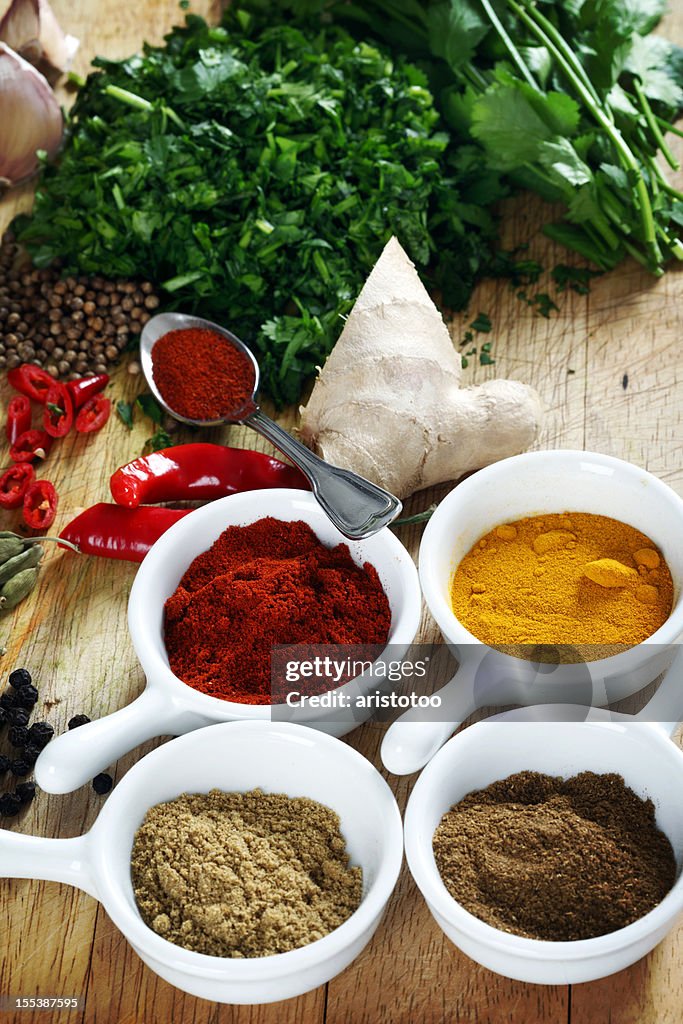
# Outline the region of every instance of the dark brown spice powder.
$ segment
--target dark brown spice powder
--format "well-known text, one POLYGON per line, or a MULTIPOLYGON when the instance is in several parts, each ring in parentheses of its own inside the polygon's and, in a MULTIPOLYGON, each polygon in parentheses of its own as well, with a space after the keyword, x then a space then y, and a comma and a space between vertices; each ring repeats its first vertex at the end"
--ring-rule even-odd
POLYGON ((653 909, 671 889, 676 877, 676 863, 670 841, 656 826, 654 804, 637 796, 619 775, 584 772, 566 780, 525 770, 469 794, 444 815, 433 837, 435 861, 449 893, 470 912, 494 927, 530 938, 560 941, 590 938, 623 928, 653 909))

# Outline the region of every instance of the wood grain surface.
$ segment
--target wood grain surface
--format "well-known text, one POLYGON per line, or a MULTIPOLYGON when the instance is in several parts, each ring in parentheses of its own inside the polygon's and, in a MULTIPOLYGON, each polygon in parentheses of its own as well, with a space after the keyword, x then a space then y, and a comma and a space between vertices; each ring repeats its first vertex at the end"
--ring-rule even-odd
MULTIPOLYGON (((674 932, 645 960, 610 979, 571 988, 524 985, 502 978, 474 964, 444 939, 405 868, 373 942, 350 968, 328 985, 298 999, 263 1007, 227 1007, 184 995, 148 971, 94 899, 62 884, 0 880, 0 995, 78 995, 82 1008, 65 1013, 3 1012, 0 1019, 21 1024, 51 1020, 127 1024, 172 1021, 194 1024, 448 1024, 475 1021, 479 1024, 680 1024, 683 1016, 683 927, 674 932)), ((645 466, 683 495, 683 377, 679 358, 683 313, 683 270, 673 269, 657 282, 630 262, 593 283, 589 296, 553 293, 551 281, 542 281, 538 290, 551 292, 561 309, 547 320, 524 305, 505 281, 480 286, 467 313, 454 321, 453 338, 459 341, 469 320, 481 310, 492 317, 495 365, 481 368, 473 358, 464 376, 467 382, 508 375, 537 386, 547 406, 546 423, 537 447, 585 448, 613 454, 645 466)), ((126 628, 126 606, 135 566, 49 551, 34 597, 0 622, 0 642, 6 643, 0 686, 13 667, 28 666, 40 689, 39 711, 61 731, 74 713, 102 716, 130 702, 145 685, 126 628)), ((115 417, 99 435, 70 437, 54 450, 44 470, 62 497, 55 532, 82 508, 108 497, 108 479, 114 468, 139 453, 150 430, 141 422, 129 433, 115 417)), ((54 0, 53 5, 64 27, 82 40, 75 68, 83 73, 92 55, 124 56, 138 48, 143 38, 155 43, 180 16, 175 2, 144 0, 134 4, 111 0, 54 0)), ((92 825, 103 802, 89 786, 69 796, 40 795, 12 828, 41 836, 66 837, 81 834, 92 825)), ((529 253, 548 267, 569 260, 538 233, 549 211, 534 200, 522 196, 502 208, 506 242, 530 244, 529 253)), ((377 765, 382 726, 369 723, 347 740, 377 765)), ((113 397, 131 399, 141 388, 141 381, 121 367, 109 388, 113 397)), ((30 200, 30 187, 0 202, 0 231, 30 200)), ((683 43, 683 5, 678 3, 662 27, 670 37, 683 43)), ((215 438, 253 447, 257 439, 241 428, 215 432, 215 438)), ((424 508, 449 490, 445 486, 413 497, 407 511, 424 508)), ((386 776, 403 808, 413 781, 386 776)), ((153 744, 148 744, 112 766, 116 780, 153 744)), ((412 553, 417 553, 421 528, 408 526, 399 534, 412 553)), ((436 626, 425 611, 419 638, 427 643, 438 638, 436 626)), ((215 18, 218 12, 209 0, 193 0, 192 11, 215 18)), ((13 528, 18 518, 3 512, 0 528, 13 528)), ((4 408, 9 393, 4 382, 0 394, 4 408)), ((293 424, 292 412, 281 420, 293 424)))

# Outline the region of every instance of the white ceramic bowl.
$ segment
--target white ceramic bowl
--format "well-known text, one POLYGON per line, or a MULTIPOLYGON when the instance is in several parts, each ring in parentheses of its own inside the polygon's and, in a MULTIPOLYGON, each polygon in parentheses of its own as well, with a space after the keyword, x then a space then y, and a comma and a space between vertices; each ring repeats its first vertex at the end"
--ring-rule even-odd
MULTIPOLYGON (((210 1000, 229 1003, 265 1003, 297 996, 328 981, 350 964, 372 937, 397 880, 402 860, 402 820, 392 793, 375 768, 360 754, 340 740, 297 724, 246 721, 214 725, 175 739, 142 758, 113 790, 90 833, 73 839, 46 839, 0 830, 0 874, 11 877, 52 879, 75 885, 101 900, 108 914, 144 962, 162 978, 186 992, 210 1000), (187 792, 246 791, 259 787, 265 791, 312 798, 338 812, 351 861, 363 870, 363 899, 357 911, 336 930, 309 945, 280 955, 251 959, 223 959, 186 950, 162 938, 144 924, 135 904, 130 873, 130 858, 134 835, 149 807, 187 792)), ((49 966, 43 982, 50 988, 49 966)))
POLYGON ((497 462, 458 484, 440 504, 425 529, 419 553, 419 576, 425 600, 447 643, 451 645, 460 663, 456 676, 441 691, 442 709, 428 721, 420 710, 404 714, 389 728, 382 745, 382 758, 387 769, 401 775, 421 769, 463 720, 480 706, 553 702, 604 705, 633 694, 654 680, 671 663, 673 643, 683 634, 683 501, 671 488, 643 469, 619 459, 586 451, 554 450, 527 453, 497 462), (454 614, 450 600, 450 584, 457 565, 481 536, 500 524, 536 514, 587 512, 625 521, 644 533, 660 548, 670 568, 674 584, 674 605, 666 622, 644 642, 612 657, 591 661, 581 666, 563 665, 544 675, 530 662, 492 650, 470 633, 454 614))
POLYGON ((501 974, 525 982, 545 984, 573 984, 595 980, 627 967, 649 952, 668 933, 683 910, 683 753, 668 737, 673 728, 654 724, 660 714, 670 714, 672 704, 681 704, 683 666, 680 656, 667 677, 667 694, 657 695, 636 721, 603 711, 556 705, 520 709, 471 726, 447 742, 422 772, 411 794, 405 816, 405 842, 407 862, 435 920, 451 941, 475 961, 501 974), (566 777, 585 771, 600 773, 617 772, 640 797, 653 799, 658 825, 671 840, 679 872, 673 888, 651 912, 620 930, 586 940, 554 942, 529 939, 492 927, 467 911, 448 893, 436 866, 432 846, 433 834, 443 815, 467 794, 522 770, 566 777), (584 711, 591 717, 589 721, 561 721, 584 711))
MULTIPOLYGON (((209 548, 227 526, 246 525, 268 516, 287 521, 303 520, 310 525, 323 543, 329 546, 346 543, 356 564, 371 563, 377 571, 391 606, 390 661, 403 657, 418 630, 421 608, 421 594, 415 564, 399 540, 386 528, 364 541, 349 541, 333 525, 309 492, 291 489, 266 489, 232 495, 209 503, 180 520, 159 539, 141 563, 130 593, 128 621, 133 644, 147 679, 147 687, 133 703, 115 713, 58 737, 45 748, 36 764, 37 785, 49 792, 61 793, 73 791, 136 746, 153 736, 181 734, 217 721, 271 719, 271 706, 232 702, 209 696, 185 684, 171 671, 163 639, 164 604, 195 557, 209 548)), ((363 718, 356 707, 331 713, 323 707, 298 713, 296 720, 339 736, 354 729, 363 718)), ((354 694, 363 681, 361 676, 345 685, 354 694)))

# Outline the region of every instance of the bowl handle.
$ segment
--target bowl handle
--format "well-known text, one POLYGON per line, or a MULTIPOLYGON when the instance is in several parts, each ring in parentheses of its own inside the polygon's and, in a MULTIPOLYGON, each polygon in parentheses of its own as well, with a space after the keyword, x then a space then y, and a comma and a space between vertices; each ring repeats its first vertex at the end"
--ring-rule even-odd
POLYGON ((109 715, 74 729, 52 740, 41 753, 35 765, 35 774, 37 785, 48 793, 69 793, 85 784, 101 771, 110 766, 124 754, 149 739, 163 735, 178 735, 208 723, 206 718, 179 707, 159 689, 148 686, 137 699, 127 706, 109 715))
POLYGON ((673 657, 655 693, 648 702, 634 718, 635 721, 648 722, 653 724, 672 737, 683 717, 683 645, 678 641, 674 646, 673 657))
POLYGON ((381 758, 386 770, 397 775, 408 775, 421 769, 436 753, 463 721, 480 706, 475 698, 473 682, 480 663, 476 658, 461 664, 452 679, 437 692, 441 700, 441 707, 431 709, 413 708, 400 716, 387 730, 381 746, 381 758))
POLYGON ((91 865, 89 835, 65 839, 51 839, 21 834, 5 829, 0 829, 0 877, 41 879, 62 882, 79 888, 98 899, 98 894, 91 865))

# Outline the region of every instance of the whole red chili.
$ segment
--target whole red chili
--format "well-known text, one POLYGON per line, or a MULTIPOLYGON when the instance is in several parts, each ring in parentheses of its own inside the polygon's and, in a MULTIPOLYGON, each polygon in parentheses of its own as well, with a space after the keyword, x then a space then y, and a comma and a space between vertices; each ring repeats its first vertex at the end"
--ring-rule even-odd
POLYGON ((118 469, 111 477, 110 487, 113 498, 119 504, 134 508, 141 504, 186 500, 210 500, 241 491, 274 487, 287 487, 310 490, 310 484, 301 471, 261 452, 207 443, 191 443, 176 446, 138 458, 118 469))
POLYGON ((28 398, 22 394, 18 394, 11 398, 8 407, 8 414, 6 428, 6 433, 10 445, 14 444, 17 438, 23 433, 31 428, 31 407, 28 398))
POLYGON ((45 459, 53 443, 53 439, 45 430, 30 429, 21 434, 10 448, 10 458, 14 463, 31 462, 37 459, 45 459))
POLYGON ((6 470, 0 477, 0 508, 9 509, 19 508, 23 503, 24 495, 34 479, 35 474, 32 465, 28 462, 21 462, 6 470))
POLYGON ((78 412, 75 422, 76 431, 82 433, 88 433, 96 431, 102 428, 109 418, 111 410, 111 401, 107 398, 101 395, 97 394, 86 402, 78 412))
POLYGON ((233 526, 224 531, 209 550, 195 558, 165 606, 165 643, 171 668, 180 679, 197 690, 227 700, 252 704, 271 704, 271 653, 273 646, 327 644, 386 645, 392 620, 388 601, 373 565, 356 566, 345 543, 327 549, 306 522, 285 522, 268 517, 247 526, 233 526))
POLYGON ((256 377, 253 364, 244 352, 222 335, 208 329, 189 328, 171 331, 161 337, 152 348, 153 377, 161 395, 171 409, 188 419, 206 421, 228 418, 241 420, 253 407, 252 396, 256 377))
POLYGON ((23 503, 23 518, 28 527, 35 530, 44 530, 49 528, 55 520, 58 503, 57 494, 53 484, 46 480, 37 480, 29 486, 24 496, 23 503))
POLYGON ((71 397, 74 409, 77 410, 82 406, 90 399, 103 390, 109 381, 109 375, 105 373, 92 376, 92 377, 69 381, 65 385, 71 397))
POLYGON ((48 391, 54 382, 53 378, 45 371, 32 363, 25 363, 8 371, 7 378, 11 387, 33 400, 41 403, 45 402, 48 391))
POLYGON ((74 411, 71 396, 63 384, 53 381, 51 386, 46 395, 43 422, 44 429, 51 437, 58 438, 67 435, 73 425, 74 411))
POLYGON ((168 528, 192 510, 186 509, 180 510, 154 507, 135 509, 127 509, 114 504, 98 503, 83 512, 69 523, 60 533, 60 537, 76 545, 82 553, 136 562, 141 562, 151 547, 168 528))

